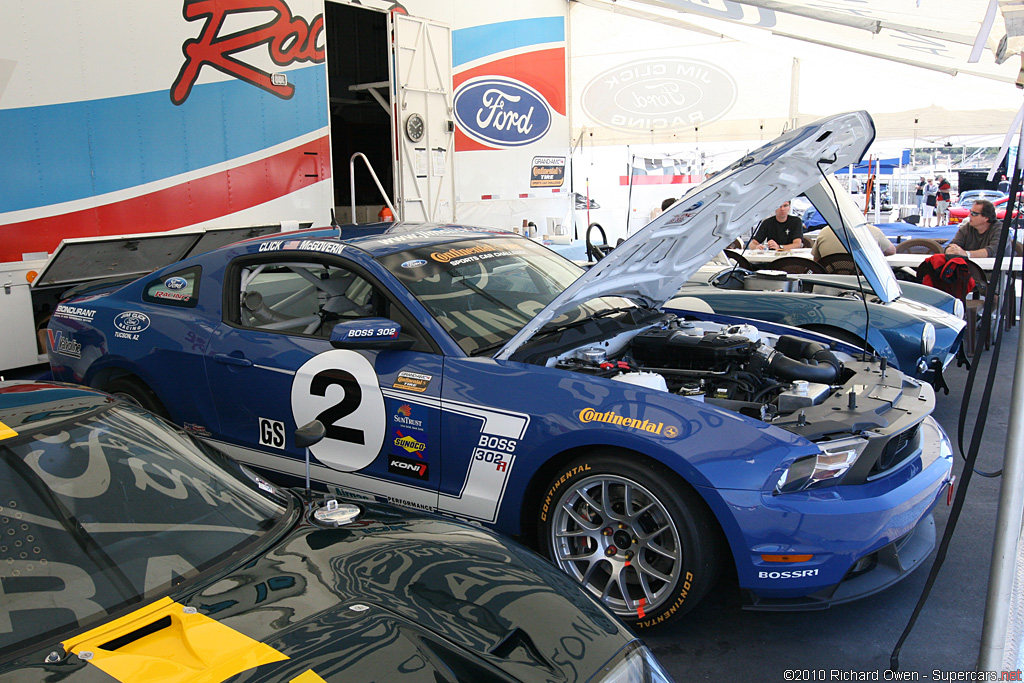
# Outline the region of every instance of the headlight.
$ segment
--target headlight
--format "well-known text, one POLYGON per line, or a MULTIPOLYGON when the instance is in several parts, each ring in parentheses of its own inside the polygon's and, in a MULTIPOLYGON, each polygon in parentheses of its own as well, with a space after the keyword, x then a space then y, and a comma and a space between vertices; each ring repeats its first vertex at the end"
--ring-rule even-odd
POLYGON ((829 484, 836 484, 855 462, 868 443, 865 439, 857 437, 827 442, 818 454, 797 459, 783 473, 775 486, 774 494, 790 493, 829 484))
POLYGON ((934 325, 926 322, 922 331, 921 344, 921 355, 929 355, 935 347, 936 335, 934 325))
POLYGON ((963 301, 959 299, 954 299, 954 316, 962 319, 964 318, 965 308, 963 301))
POLYGON ((642 644, 638 641, 634 641, 616 654, 590 681, 605 683, 673 683, 672 679, 662 668, 651 652, 642 644))

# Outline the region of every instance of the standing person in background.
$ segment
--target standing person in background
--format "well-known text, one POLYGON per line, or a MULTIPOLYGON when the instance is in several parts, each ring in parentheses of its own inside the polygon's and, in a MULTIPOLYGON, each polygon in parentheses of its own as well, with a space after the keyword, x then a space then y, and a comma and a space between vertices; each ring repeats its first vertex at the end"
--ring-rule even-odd
POLYGON ((925 199, 924 194, 924 190, 926 183, 924 176, 921 176, 916 186, 915 193, 916 206, 918 215, 923 217, 924 209, 924 203, 925 199))
POLYGON ((849 192, 852 194, 860 194, 860 184, 856 176, 851 174, 849 185, 849 192))
POLYGON ((790 215, 791 203, 786 200, 775 212, 774 216, 764 219, 759 225, 753 237, 750 241, 749 248, 754 249, 788 250, 802 247, 803 223, 799 216, 790 215))
POLYGON ((926 227, 931 227, 934 216, 936 204, 936 196, 938 191, 938 187, 932 178, 929 178, 924 189, 925 203, 923 216, 921 224, 926 227))
POLYGON ((951 186, 948 180, 945 179, 943 175, 937 175, 937 181, 936 208, 937 220, 936 225, 944 225, 948 223, 948 217, 947 213, 950 200, 951 186))
POLYGON ((1000 181, 997 186, 997 190, 1005 194, 1009 193, 1010 186, 1010 182, 1005 175, 1002 175, 1000 181))

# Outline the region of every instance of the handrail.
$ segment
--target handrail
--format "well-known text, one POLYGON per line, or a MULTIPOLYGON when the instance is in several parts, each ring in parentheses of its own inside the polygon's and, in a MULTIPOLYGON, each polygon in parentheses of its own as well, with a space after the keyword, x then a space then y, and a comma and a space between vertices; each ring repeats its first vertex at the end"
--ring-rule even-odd
POLYGON ((391 211, 395 220, 399 219, 398 215, 392 203, 388 197, 372 167, 372 166, 366 155, 360 152, 356 152, 350 158, 350 183, 351 215, 352 223, 357 224, 356 214, 355 191, 355 160, 358 156, 363 159, 372 177, 386 204, 391 211))

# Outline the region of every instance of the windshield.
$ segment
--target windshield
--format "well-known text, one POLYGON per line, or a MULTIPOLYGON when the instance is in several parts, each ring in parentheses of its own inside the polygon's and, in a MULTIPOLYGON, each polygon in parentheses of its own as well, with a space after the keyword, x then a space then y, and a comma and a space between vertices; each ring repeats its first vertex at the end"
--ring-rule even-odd
MULTIPOLYGON (((480 353, 504 344, 532 318, 583 273, 583 269, 551 251, 525 239, 505 238, 467 240, 406 250, 379 259, 431 313, 467 354, 480 353)), ((599 312, 631 305, 620 297, 605 297, 592 300, 567 312, 548 325, 557 326, 586 319, 599 312)))
POLYGON ((202 453, 189 436, 134 407, 118 403, 108 409, 31 429, 19 428, 20 435, 0 442, 0 655, 43 635, 60 633, 95 622, 120 609, 159 595, 252 543, 284 515, 285 507, 263 493, 240 471, 202 453))

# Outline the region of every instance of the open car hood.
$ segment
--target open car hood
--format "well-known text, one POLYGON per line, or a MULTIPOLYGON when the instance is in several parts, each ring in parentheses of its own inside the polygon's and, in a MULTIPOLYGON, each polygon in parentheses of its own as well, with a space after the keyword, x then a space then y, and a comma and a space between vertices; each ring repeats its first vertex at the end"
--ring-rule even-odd
POLYGON ((858 111, 829 117, 787 133, 733 163, 709 180, 694 188, 656 219, 630 237, 557 296, 500 349, 495 358, 506 359, 548 322, 578 305, 601 296, 621 296, 653 309, 665 304, 700 267, 739 236, 750 234, 765 217, 772 215, 775 209, 841 168, 859 162, 875 137, 874 123, 866 111, 858 111))
POLYGON ((832 175, 806 190, 805 194, 815 206, 851 255, 870 287, 883 302, 891 302, 902 295, 902 291, 877 242, 868 229, 864 216, 851 197, 832 175))

